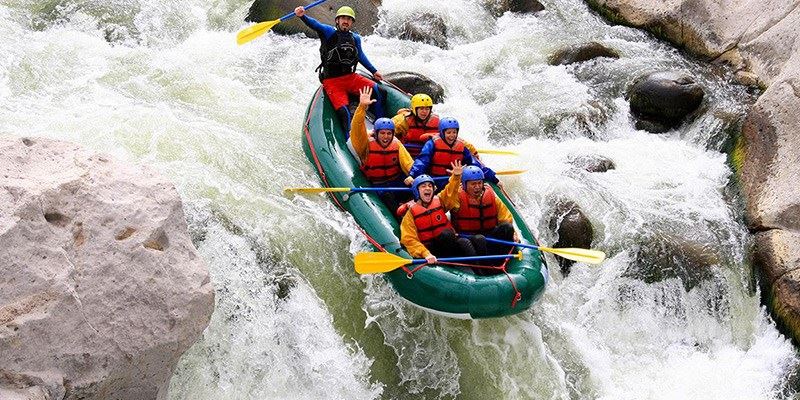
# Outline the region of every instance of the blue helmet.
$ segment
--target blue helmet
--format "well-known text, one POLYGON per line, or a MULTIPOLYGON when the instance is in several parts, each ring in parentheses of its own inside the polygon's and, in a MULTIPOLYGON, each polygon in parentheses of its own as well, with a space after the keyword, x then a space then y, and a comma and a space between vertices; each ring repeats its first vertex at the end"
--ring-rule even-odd
POLYGON ((473 165, 469 165, 465 167, 464 166, 461 179, 462 183, 462 187, 466 185, 467 181, 480 180, 484 180, 485 177, 483 172, 480 167, 473 165))
POLYGON ((445 117, 441 119, 440 118, 439 127, 439 131, 440 135, 443 135, 444 131, 447 129, 455 128, 457 131, 459 128, 459 124, 457 120, 455 118, 451 117, 445 117))
POLYGON ((394 123, 391 119, 387 118, 378 118, 374 123, 374 130, 376 133, 381 130, 390 130, 394 131, 395 127, 394 123))
POLYGON ((426 174, 424 174, 416 177, 413 181, 411 187, 412 193, 416 201, 420 198, 419 187, 422 183, 429 182, 433 184, 435 189, 435 183, 432 177, 426 174))

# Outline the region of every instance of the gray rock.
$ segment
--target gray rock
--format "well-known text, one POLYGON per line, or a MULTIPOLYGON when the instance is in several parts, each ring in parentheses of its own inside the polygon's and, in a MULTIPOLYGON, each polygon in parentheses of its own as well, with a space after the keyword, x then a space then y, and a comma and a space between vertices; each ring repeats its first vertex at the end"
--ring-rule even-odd
POLYGON ((720 264, 720 255, 709 245, 668 233, 656 233, 642 238, 642 244, 635 249, 633 262, 623 275, 641 280, 647 283, 659 282, 671 278, 679 278, 687 292, 703 281, 712 277, 714 272, 711 268, 720 264))
MULTIPOLYGON (((594 236, 594 232, 591 223, 576 203, 570 200, 562 200, 557 202, 549 221, 549 228, 558 233, 558 241, 552 246, 556 248, 567 247, 590 248, 594 236)), ((571 266, 576 262, 560 257, 556 257, 557 261, 564 276, 568 276, 571 266)))
POLYGON ((214 294, 205 263, 199 257, 188 236, 181 200, 173 186, 151 169, 123 164, 103 155, 92 154, 76 145, 48 139, 16 138, 0 134, 0 398, 12 393, 35 397, 76 399, 80 398, 147 399, 165 396, 170 377, 180 355, 196 341, 207 325, 214 306, 214 294))
POLYGON ((608 170, 612 170, 616 168, 614 162, 610 159, 606 157, 598 155, 578 155, 576 156, 570 156, 568 160, 569 163, 588 172, 607 172, 608 170))
POLYGON ((609 48, 598 42, 592 42, 572 45, 558 50, 548 58, 549 65, 566 65, 590 60, 598 57, 619 58, 620 54, 615 50, 609 48))
POLYGON ((418 73, 406 71, 398 71, 384 74, 384 78, 400 88, 404 91, 411 94, 422 93, 428 94, 435 103, 441 103, 444 99, 445 95, 444 90, 440 85, 424 75, 418 73))
POLYGON ((448 48, 447 41, 447 27, 441 17, 437 15, 429 13, 413 14, 401 27, 398 36, 401 39, 414 41, 429 44, 444 49, 448 48))
POLYGON ((651 132, 663 132, 663 130, 652 127, 660 125, 668 129, 679 125, 685 117, 698 108, 704 98, 704 90, 692 77, 685 73, 670 71, 663 71, 649 74, 638 78, 629 91, 627 95, 629 99, 632 114, 644 123, 637 125, 637 129, 647 129, 651 132))
POLYGON ((484 0, 483 5, 490 13, 496 17, 498 17, 508 11, 519 13, 533 13, 544 10, 546 8, 539 1, 535 0, 484 0))
POLYGON ((792 233, 779 229, 756 233, 753 260, 753 266, 759 277, 759 282, 763 292, 767 298, 766 302, 783 326, 785 332, 792 336, 794 340, 800 342, 800 299, 797 295, 800 291, 800 234, 792 233))
MULTIPOLYGON (((319 5, 307 11, 308 15, 321 22, 330 25, 335 25, 334 18, 339 6, 349 6, 353 8, 356 14, 356 21, 354 25, 354 30, 362 35, 368 35, 373 33, 378 21, 378 8, 381 4, 381 0, 332 0, 319 5)), ((292 11, 299 6, 305 6, 310 3, 305 0, 255 0, 251 6, 245 19, 246 22, 260 22, 278 19, 292 11)), ((317 37, 316 33, 297 18, 293 18, 275 25, 272 29, 276 33, 289 35, 298 33, 302 33, 309 37, 317 37)))

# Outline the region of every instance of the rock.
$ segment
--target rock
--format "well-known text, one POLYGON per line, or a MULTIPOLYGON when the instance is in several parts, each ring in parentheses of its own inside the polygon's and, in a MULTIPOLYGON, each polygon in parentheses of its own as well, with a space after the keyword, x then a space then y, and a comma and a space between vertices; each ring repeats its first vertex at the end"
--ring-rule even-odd
POLYGON ((414 41, 429 44, 443 49, 447 49, 447 27, 441 17, 437 15, 429 13, 413 14, 401 27, 398 36, 401 39, 414 41))
POLYGON ((557 51, 548 58, 549 65, 566 65, 579 62, 587 61, 598 57, 619 58, 620 55, 617 51, 607 47, 598 42, 592 42, 579 44, 568 46, 557 51))
POLYGON ((545 8, 539 1, 535 0, 484 0, 483 5, 493 16, 498 17, 502 15, 507 11, 519 13, 533 13, 544 10, 545 8))
POLYGON ((568 162, 573 165, 589 172, 606 172, 609 170, 615 169, 615 165, 613 161, 606 157, 598 155, 578 155, 568 157, 568 162))
POLYGON ((641 280, 647 283, 659 282, 671 278, 679 278, 687 292, 703 281, 709 279, 713 274, 712 267, 720 264, 720 256, 711 245, 684 238, 674 234, 660 232, 643 237, 643 243, 634 252, 634 260, 624 274, 624 276, 641 280))
MULTIPOLYGON (((558 241, 552 246, 556 248, 565 247, 569 247, 590 248, 593 238, 593 228, 590 222, 576 203, 568 200, 563 200, 557 202, 549 222, 549 228, 558 233, 558 241)), ((571 266, 576 262, 560 257, 556 257, 563 275, 568 276, 571 266)))
POLYGON ((383 77, 406 92, 411 94, 422 93, 428 94, 435 103, 441 103, 444 99, 445 95, 444 90, 441 86, 424 75, 413 72, 403 71, 385 73, 383 77))
POLYGON ((149 168, 132 166, 87 151, 74 144, 54 140, 0 136, 0 310, 0 398, 9 393, 56 398, 152 399, 165 396, 173 369, 182 353, 196 341, 207 325, 214 307, 214 294, 206 266, 190 241, 179 195, 171 184, 149 168))
POLYGON ((783 330, 796 341, 800 342, 800 299, 797 295, 800 291, 800 234, 777 229, 756 233, 753 257, 753 268, 758 276, 761 287, 767 299, 767 303, 783 330))
MULTIPOLYGON (((332 1, 324 3, 307 11, 308 15, 324 24, 335 25, 335 14, 339 7, 347 5, 353 8, 356 14, 356 20, 353 30, 362 35, 372 34, 378 22, 378 7, 381 1, 365 0, 350 0, 346 1, 332 1)), ((307 6, 309 2, 302 0, 255 0, 251 6, 245 19, 246 22, 261 22, 277 19, 293 11, 297 6, 307 6)), ((307 37, 317 37, 316 32, 309 28, 298 18, 293 18, 275 25, 271 30, 277 33, 289 35, 303 32, 307 37)))
MULTIPOLYGON (((629 100, 632 114, 641 121, 649 122, 669 128, 679 125, 686 116, 698 108, 704 98, 704 89, 690 76, 682 72, 664 71, 649 74, 638 78, 629 91, 627 96, 629 100)), ((637 129, 645 129, 651 125, 642 124, 641 128, 637 124, 637 129)), ((661 131, 648 130, 656 133, 661 131)))
POLYGON ((797 112, 800 107, 800 79, 774 84, 761 96, 745 118, 742 129, 741 136, 734 154, 734 167, 739 166, 738 173, 747 202, 746 217, 748 227, 754 231, 779 228, 795 231, 800 230, 800 187, 797 183, 797 178, 800 174, 800 160, 797 156, 800 152, 800 116, 797 112))

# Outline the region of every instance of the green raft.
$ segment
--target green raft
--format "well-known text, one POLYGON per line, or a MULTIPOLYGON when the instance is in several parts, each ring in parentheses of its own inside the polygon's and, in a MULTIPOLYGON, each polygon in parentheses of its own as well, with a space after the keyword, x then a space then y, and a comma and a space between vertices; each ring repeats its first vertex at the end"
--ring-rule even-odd
MULTIPOLYGON (((477 276, 468 269, 438 265, 422 267, 411 274, 409 269, 399 268, 385 274, 392 286, 401 296, 415 305, 432 313, 460 319, 471 319, 497 317, 515 314, 527 310, 543 294, 547 281, 548 273, 542 255, 538 250, 523 249, 523 260, 512 259, 506 265, 507 274, 488 276, 477 276)), ((359 169, 359 162, 348 145, 340 123, 330 102, 320 86, 307 109, 303 131, 303 148, 309 160, 314 166, 324 187, 367 187, 371 185, 359 169)), ((399 242, 399 223, 375 193, 340 193, 330 193, 333 203, 351 214, 366 237, 377 251, 384 251, 407 258, 411 258, 399 242)), ((399 109, 410 105, 409 95, 381 82, 381 88, 386 91, 387 97, 384 107, 391 116, 399 109)), ((503 191, 494 186, 498 196, 508 207, 513 215, 523 243, 537 244, 527 225, 503 191)))

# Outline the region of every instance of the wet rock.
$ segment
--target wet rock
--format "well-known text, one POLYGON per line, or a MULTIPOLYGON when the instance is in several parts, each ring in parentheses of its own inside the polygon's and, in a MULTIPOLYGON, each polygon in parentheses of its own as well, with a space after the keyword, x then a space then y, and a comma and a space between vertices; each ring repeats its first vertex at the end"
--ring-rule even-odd
POLYGON ((498 17, 508 11, 518 13, 533 13, 544 10, 546 8, 539 1, 535 0, 484 0, 483 5, 490 13, 496 17, 498 17))
POLYGON ((0 310, 0 397, 6 398, 7 391, 26 395, 45 394, 44 398, 93 398, 138 399, 163 397, 178 358, 199 338, 209 321, 214 305, 214 293, 206 266, 191 243, 180 198, 174 187, 151 169, 124 164, 106 156, 93 154, 71 143, 39 138, 17 138, 0 134, 0 310))
POLYGON ((755 233, 755 243, 753 255, 753 265, 754 271, 759 278, 759 283, 765 296, 765 302, 772 312, 783 331, 797 343, 800 343, 800 287, 800 234, 778 229, 755 233))
MULTIPOLYGON (((335 25, 334 17, 339 7, 346 5, 352 7, 357 15, 353 30, 362 35, 368 35, 374 33, 374 28, 378 21, 378 7, 381 1, 365 0, 349 0, 345 2, 327 2, 308 10, 306 14, 323 23, 330 25, 335 25)), ((255 0, 249 9, 244 21, 249 22, 261 22, 277 19, 293 11, 296 7, 310 4, 305 0, 255 0)), ((316 32, 309 28, 298 18, 292 18, 274 26, 271 30, 277 33, 289 35, 298 33, 302 33, 309 37, 317 37, 316 32)))
POLYGON ((669 233, 656 233, 644 237, 641 244, 634 251, 634 260, 623 276, 641 280, 647 283, 659 282, 671 278, 679 278, 687 292, 703 281, 712 277, 714 273, 711 267, 720 265, 720 256, 711 245, 699 242, 669 233))
POLYGON ((569 163, 577 167, 585 170, 589 172, 606 172, 609 170, 615 169, 615 165, 613 161, 606 157, 598 155, 579 155, 575 156, 570 156, 568 160, 569 163))
MULTIPOLYGON (((562 200, 556 204, 549 222, 549 228, 558 233, 558 239, 552 247, 567 247, 590 248, 594 235, 593 228, 590 222, 576 203, 569 200, 562 200)), ((564 276, 568 276, 571 266, 576 262, 560 257, 556 257, 557 261, 564 276)))
POLYGON ((424 75, 413 72, 402 71, 384 74, 384 78, 400 88, 406 92, 411 94, 422 93, 428 94, 435 103, 441 103, 444 99, 445 95, 444 90, 441 86, 424 75))
POLYGON ((670 129, 680 124, 684 118, 699 107, 704 97, 704 90, 692 77, 685 73, 673 71, 663 71, 649 74, 638 78, 629 91, 627 95, 629 99, 632 114, 637 118, 637 129, 644 129, 654 133, 664 132, 663 128, 670 129))
POLYGON ((443 49, 447 49, 447 27, 441 17, 437 15, 429 13, 413 14, 401 27, 398 36, 400 39, 407 40, 429 44, 443 49))
POLYGON ((620 54, 615 50, 609 48, 598 42, 594 42, 572 45, 558 50, 548 58, 549 65, 566 65, 579 62, 587 61, 598 57, 619 58, 620 54))

